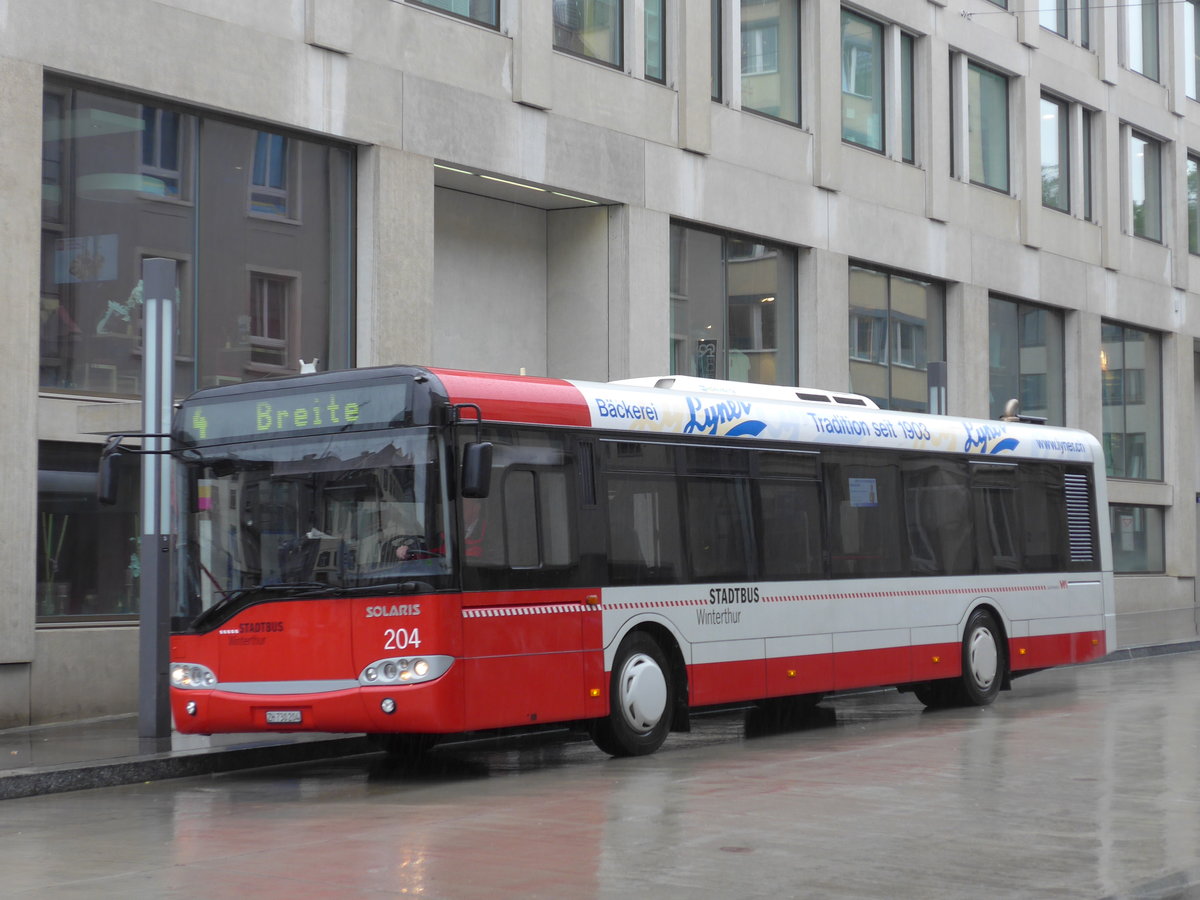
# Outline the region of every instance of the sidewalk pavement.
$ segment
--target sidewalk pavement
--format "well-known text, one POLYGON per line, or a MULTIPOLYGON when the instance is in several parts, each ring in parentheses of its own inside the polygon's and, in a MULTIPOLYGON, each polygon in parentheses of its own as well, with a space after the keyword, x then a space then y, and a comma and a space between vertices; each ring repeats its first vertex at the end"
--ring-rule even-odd
MULTIPOLYGON (((149 781, 193 776, 378 752, 364 735, 308 734, 255 734, 203 736, 175 734, 163 739, 139 739, 137 715, 131 714, 63 723, 0 730, 0 800, 149 781)), ((1182 641, 1178 643, 1116 650, 1099 663, 1165 654, 1200 651, 1200 641, 1182 641)))
POLYGON ((363 735, 301 734, 186 735, 175 733, 164 739, 140 739, 136 713, 63 723, 0 730, 0 800, 61 792, 223 772, 367 753, 376 750, 363 735))

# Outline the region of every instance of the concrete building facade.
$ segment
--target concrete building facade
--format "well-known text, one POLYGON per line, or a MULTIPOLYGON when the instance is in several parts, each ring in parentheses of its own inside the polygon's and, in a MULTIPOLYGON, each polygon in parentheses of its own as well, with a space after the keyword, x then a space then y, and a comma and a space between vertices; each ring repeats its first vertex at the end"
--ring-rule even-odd
POLYGON ((1117 553, 1117 640, 1123 647, 1196 637, 1198 373, 1194 340, 1200 335, 1200 118, 1195 3, 1070 3, 1060 0, 429 0, 0 0, 0 363, 5 452, 0 470, 0 727, 132 711, 137 693, 135 505, 101 513, 90 498, 98 443, 140 395, 140 261, 158 255, 177 260, 180 337, 175 352, 179 390, 289 371, 315 356, 321 368, 401 362, 600 380, 671 372, 859 391, 895 408, 929 408, 929 362, 945 362, 947 412, 988 417, 1015 395, 1030 413, 1096 433, 1109 453, 1110 524, 1117 553))

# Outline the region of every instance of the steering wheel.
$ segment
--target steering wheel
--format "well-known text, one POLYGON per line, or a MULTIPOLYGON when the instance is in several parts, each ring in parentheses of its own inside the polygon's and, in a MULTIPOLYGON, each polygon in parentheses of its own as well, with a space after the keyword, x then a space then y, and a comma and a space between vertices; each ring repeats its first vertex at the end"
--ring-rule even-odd
POLYGON ((381 552, 382 562, 402 561, 431 558, 438 556, 427 547, 421 535, 397 535, 385 540, 381 552))

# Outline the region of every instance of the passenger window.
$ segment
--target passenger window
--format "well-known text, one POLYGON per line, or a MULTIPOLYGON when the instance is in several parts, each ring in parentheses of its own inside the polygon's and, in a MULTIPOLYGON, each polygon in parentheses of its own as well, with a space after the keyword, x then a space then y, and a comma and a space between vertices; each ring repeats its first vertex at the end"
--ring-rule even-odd
POLYGON ((682 551, 680 533, 678 497, 674 478, 620 474, 610 475, 607 482, 608 498, 609 555, 610 575, 613 584, 635 584, 668 583, 676 581, 682 571, 682 551))
POLYGON ((746 481, 739 479, 691 478, 685 484, 687 545, 692 581, 725 580, 746 580, 751 571, 747 550, 749 539, 747 532, 751 518, 744 487, 746 481))
POLYGON ((946 460, 913 460, 903 462, 901 466, 904 490, 904 505, 910 564, 912 574, 932 575, 969 574, 974 571, 974 549, 970 538, 972 528, 967 466, 961 462, 946 460))
POLYGON ((903 573, 902 532, 898 465, 866 453, 844 454, 824 465, 831 552, 831 574, 835 577, 871 577, 897 575, 903 573))
POLYGON ((825 571, 821 550, 821 528, 819 483, 815 481, 797 481, 760 479, 756 481, 756 530, 761 574, 764 579, 780 580, 821 577, 825 571))

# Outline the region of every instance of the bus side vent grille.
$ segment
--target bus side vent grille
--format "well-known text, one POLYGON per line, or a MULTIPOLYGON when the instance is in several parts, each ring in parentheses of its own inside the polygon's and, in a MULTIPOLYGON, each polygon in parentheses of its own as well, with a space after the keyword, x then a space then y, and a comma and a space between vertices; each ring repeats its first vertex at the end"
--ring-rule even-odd
POLYGON ((1080 474, 1065 474, 1065 494, 1067 511, 1070 557, 1072 562, 1093 562, 1095 558, 1094 540, 1091 519, 1087 476, 1080 474))

